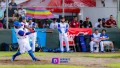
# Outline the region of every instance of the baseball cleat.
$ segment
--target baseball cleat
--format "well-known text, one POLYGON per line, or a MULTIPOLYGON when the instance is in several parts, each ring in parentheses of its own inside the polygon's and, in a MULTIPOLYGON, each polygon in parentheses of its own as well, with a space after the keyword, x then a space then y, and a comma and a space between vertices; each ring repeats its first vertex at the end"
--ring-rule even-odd
POLYGON ((11 61, 13 62, 15 59, 14 55, 13 57, 12 55, 11 61))
POLYGON ((105 53, 105 51, 101 51, 101 53, 105 53))
POLYGON ((112 53, 116 52, 114 51, 116 50, 111 50, 112 53))
POLYGON ((92 51, 90 51, 90 53, 95 53, 92 51))
POLYGON ((67 51, 67 53, 72 53, 72 51, 67 51))
POLYGON ((34 58, 33 61, 41 61, 37 58, 34 58))

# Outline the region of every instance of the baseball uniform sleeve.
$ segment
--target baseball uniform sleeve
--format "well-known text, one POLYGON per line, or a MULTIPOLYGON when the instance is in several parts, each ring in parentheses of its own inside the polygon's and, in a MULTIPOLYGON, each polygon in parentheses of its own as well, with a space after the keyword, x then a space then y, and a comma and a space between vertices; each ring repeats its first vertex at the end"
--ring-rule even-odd
POLYGON ((68 31, 68 24, 66 24, 66 28, 65 33, 69 32, 68 31))
POLYGON ((32 26, 35 28, 36 26, 35 21, 32 26))
POLYGON ((106 33, 106 38, 110 38, 109 37, 106 33))
POLYGON ((31 34, 31 32, 29 32, 25 33, 24 31, 20 30, 18 33, 18 35, 23 36, 31 34))
POLYGON ((60 26, 60 24, 58 24, 58 30, 61 34, 62 32, 60 26))

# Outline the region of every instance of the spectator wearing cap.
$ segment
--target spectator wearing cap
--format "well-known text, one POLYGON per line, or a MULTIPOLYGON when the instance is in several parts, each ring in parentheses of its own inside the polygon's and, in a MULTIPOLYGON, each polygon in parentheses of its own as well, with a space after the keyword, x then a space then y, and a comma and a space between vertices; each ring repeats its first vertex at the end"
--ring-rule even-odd
POLYGON ((79 28, 80 27, 80 23, 78 22, 78 18, 76 17, 73 18, 75 19, 71 22, 70 23, 70 27, 73 28, 79 28))
POLYGON ((94 28, 103 28, 102 21, 99 17, 97 24, 96 22, 94 28))
POLYGON ((58 23, 56 18, 54 18, 52 23, 50 24, 50 28, 53 29, 57 29, 58 23))
POLYGON ((102 24, 105 29, 105 25, 106 21, 105 18, 102 18, 102 24))
POLYGON ((116 22, 113 18, 113 15, 110 15, 110 19, 106 21, 105 26, 108 27, 106 28, 117 27, 117 23, 116 22))
POLYGON ((83 22, 84 27, 87 28, 92 28, 92 24, 89 17, 86 17, 86 21, 83 22))

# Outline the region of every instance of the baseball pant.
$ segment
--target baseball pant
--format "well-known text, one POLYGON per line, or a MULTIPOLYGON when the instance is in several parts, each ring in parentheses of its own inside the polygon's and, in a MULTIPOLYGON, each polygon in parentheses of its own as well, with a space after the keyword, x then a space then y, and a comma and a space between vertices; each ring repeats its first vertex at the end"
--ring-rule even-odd
POLYGON ((67 51, 71 50, 69 49, 69 45, 68 38, 66 33, 62 34, 59 34, 60 46, 61 51, 63 52, 64 51, 63 46, 63 41, 65 41, 67 51))
POLYGON ((100 43, 101 51, 104 51, 104 47, 108 45, 110 45, 111 41, 101 41, 100 43))
POLYGON ((29 40, 32 40, 32 48, 31 46, 33 53, 35 51, 35 47, 36 39, 36 32, 29 35, 29 40))
POLYGON ((90 43, 90 51, 93 52, 94 50, 94 45, 98 45, 100 44, 92 41, 90 43))
POLYGON ((31 48, 29 42, 30 41, 25 41, 29 39, 27 38, 23 38, 25 39, 18 39, 19 49, 20 47, 20 51, 21 55, 23 52, 24 54, 26 50, 27 51, 31 50, 31 48))

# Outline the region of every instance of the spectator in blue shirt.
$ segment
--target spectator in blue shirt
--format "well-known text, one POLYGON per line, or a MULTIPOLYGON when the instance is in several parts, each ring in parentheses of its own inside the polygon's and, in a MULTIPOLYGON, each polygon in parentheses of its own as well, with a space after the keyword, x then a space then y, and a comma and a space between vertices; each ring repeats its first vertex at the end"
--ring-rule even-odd
POLYGON ((100 36, 101 40, 100 44, 101 48, 101 52, 104 52, 104 47, 107 46, 111 46, 112 48, 111 52, 115 52, 114 47, 114 45, 112 41, 109 41, 109 37, 106 33, 106 30, 104 29, 103 28, 102 33, 100 36))

